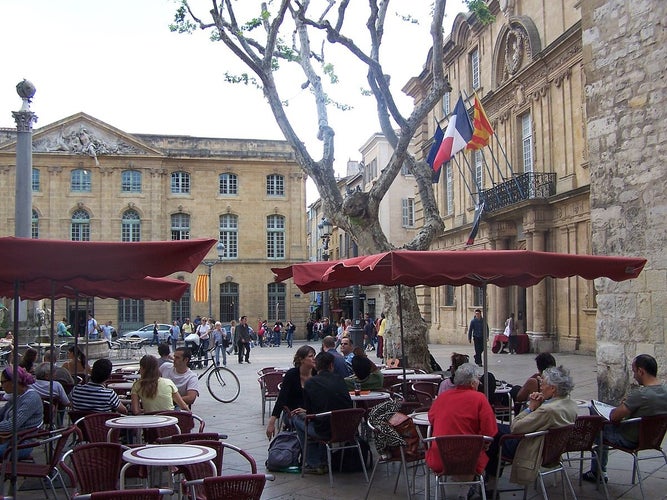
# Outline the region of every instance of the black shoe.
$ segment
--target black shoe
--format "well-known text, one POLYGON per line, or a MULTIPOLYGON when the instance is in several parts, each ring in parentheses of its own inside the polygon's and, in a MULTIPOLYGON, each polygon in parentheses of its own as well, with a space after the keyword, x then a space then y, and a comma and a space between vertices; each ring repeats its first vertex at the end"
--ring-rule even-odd
POLYGON ((246 363, 249 364, 250 364, 250 361, 249 360, 245 360, 246 363))
MULTIPOLYGON (((593 483, 597 483, 598 481, 597 474, 592 471, 587 471, 587 472, 583 474, 582 479, 585 481, 593 483)), ((604 473, 603 478, 606 484, 608 482, 608 478, 606 474, 605 475, 604 473)))

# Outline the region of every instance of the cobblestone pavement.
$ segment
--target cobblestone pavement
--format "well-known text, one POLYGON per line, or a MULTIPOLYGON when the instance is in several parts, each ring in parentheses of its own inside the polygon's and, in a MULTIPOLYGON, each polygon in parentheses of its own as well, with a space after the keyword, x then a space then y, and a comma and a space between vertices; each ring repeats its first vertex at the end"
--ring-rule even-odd
MULTIPOLYGON (((206 420, 206 431, 227 433, 229 442, 246 450, 255 458, 260 472, 264 472, 268 443, 262 423, 260 394, 256 370, 266 366, 291 366, 294 353, 304 341, 295 341, 293 350, 284 344, 280 347, 253 348, 250 356, 251 364, 238 364, 236 357, 228 355, 227 364, 239 377, 241 384, 241 394, 237 400, 228 404, 219 403, 211 397, 202 380, 201 393, 193 407, 194 412, 206 420)), ((362 474, 334 473, 334 487, 330 489, 328 476, 302 476, 292 473, 276 474, 276 479, 267 483, 262 499, 357 499, 364 498, 367 485, 362 474)), ((571 396, 575 399, 589 400, 597 396, 595 357, 589 355, 567 354, 555 354, 557 361, 571 370, 576 386, 571 396)), ((489 370, 500 380, 520 384, 535 371, 534 354, 514 355, 489 353, 489 370)), ((639 486, 631 484, 632 460, 629 455, 615 451, 610 453, 608 489, 612 498, 636 499, 641 497, 639 486)), ((640 466, 643 472, 645 499, 667 498, 667 467, 660 458, 642 461, 640 466)), ((407 498, 402 477, 396 494, 392 494, 398 468, 379 467, 369 498, 407 498)), ((579 499, 604 498, 602 491, 596 492, 595 485, 587 483, 578 484, 578 466, 574 461, 568 471, 579 499)), ((473 354, 471 345, 431 345, 431 352, 443 368, 449 366, 449 357, 453 351, 473 354)), ((561 489, 554 479, 547 478, 548 495, 552 499, 563 498, 561 489)), ((225 454, 225 469, 245 470, 241 462, 225 454)), ((45 498, 41 490, 19 491, 17 498, 45 498)), ((423 498, 424 474, 417 473, 417 498, 423 498)), ((528 498, 541 498, 539 491, 529 487, 528 498)), ((519 498, 520 492, 503 494, 500 498, 519 498)), ((127 360, 114 360, 115 364, 128 363, 127 360)), ((500 482, 502 488, 509 473, 500 482)), ((368 356, 374 359, 375 353, 371 351, 368 356)), ((318 350, 320 345, 311 344, 318 350)), ((431 487, 431 498, 435 494, 431 487)))

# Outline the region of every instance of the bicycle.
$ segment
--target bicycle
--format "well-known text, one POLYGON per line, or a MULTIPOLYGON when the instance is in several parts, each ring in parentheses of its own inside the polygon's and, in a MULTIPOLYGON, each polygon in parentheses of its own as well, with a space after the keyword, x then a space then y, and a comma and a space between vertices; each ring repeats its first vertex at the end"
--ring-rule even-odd
MULTIPOLYGON (((197 376, 200 381, 208 372, 206 383, 209 392, 213 398, 223 403, 230 403, 237 399, 240 393, 240 383, 238 378, 234 372, 228 368, 223 366, 216 366, 212 356, 212 351, 216 348, 214 347, 208 350, 211 355, 211 365, 206 368, 202 373, 197 376)), ((189 365, 197 365, 201 367, 203 361, 201 355, 196 359, 192 358, 189 365)))

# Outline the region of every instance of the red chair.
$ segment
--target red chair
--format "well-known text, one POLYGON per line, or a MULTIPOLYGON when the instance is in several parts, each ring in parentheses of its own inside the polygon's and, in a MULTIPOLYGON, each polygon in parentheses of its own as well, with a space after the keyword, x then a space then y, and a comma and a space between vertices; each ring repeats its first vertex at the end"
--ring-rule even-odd
POLYGON ((127 448, 117 443, 90 443, 80 445, 66 452, 58 466, 69 476, 71 483, 79 494, 84 494, 102 491, 118 489, 120 471, 123 464, 122 454, 127 448), (71 463, 71 469, 67 464, 68 458, 71 463))
POLYGON ((176 434, 181 433, 191 433, 198 422, 198 432, 203 432, 205 425, 204 420, 199 416, 187 411, 182 411, 170 410, 156 412, 153 414, 171 416, 177 418, 178 429, 174 426, 170 426, 155 428, 150 428, 144 429, 144 441, 147 443, 155 443, 158 439, 176 434))
POLYGON ((162 499, 164 495, 171 495, 173 490, 163 489, 152 488, 154 489, 139 489, 121 490, 101 491, 83 495, 77 496, 77 500, 114 500, 118 499, 127 500, 157 500, 162 499))
POLYGON ((272 402, 277 400, 279 392, 279 385, 282 381, 284 374, 282 371, 269 371, 261 375, 258 380, 260 386, 262 402, 262 426, 265 422, 266 406, 268 402, 268 413, 271 413, 272 402))
MULTIPOLYGON (((366 411, 361 408, 350 408, 316 414, 306 415, 305 423, 307 428, 309 423, 314 420, 320 418, 328 418, 330 422, 331 433, 330 438, 326 440, 322 439, 317 441, 326 446, 330 486, 333 487, 332 457, 332 452, 336 450, 342 450, 356 448, 358 452, 367 483, 369 481, 360 444, 357 438, 357 431, 366 411)), ((305 431, 305 439, 302 456, 302 478, 307 460, 308 441, 314 439, 305 431)), ((341 454, 341 469, 342 465, 344 450, 341 454)))
POLYGON ((159 438, 155 441, 159 444, 182 444, 197 440, 218 440, 227 439, 228 435, 217 433, 188 433, 184 434, 176 434, 159 438))
MULTIPOLYGON (((582 486, 583 466, 583 461, 590 460, 597 456, 595 445, 604 425, 608 421, 599 415, 587 415, 585 416, 578 416, 575 421, 574 427, 567 444, 565 451, 567 455, 566 461, 569 463, 575 461, 579 461, 579 486, 582 486), (569 454, 579 452, 579 456, 572 456, 569 454), (591 454, 589 456, 584 456, 585 451, 591 454)), ((597 476, 600 479, 603 475, 601 468, 600 460, 596 459, 598 467, 597 476)), ((606 482, 601 481, 603 486, 606 498, 609 498, 606 482)))
POLYGON ((210 477, 186 482, 186 487, 202 486, 207 500, 226 500, 230 499, 239 500, 260 500, 267 479, 272 481, 275 476, 262 474, 245 474, 241 475, 237 475, 210 477))
MULTIPOLYGON (((425 456, 423 447, 420 447, 417 454, 410 455, 406 453, 406 446, 395 446, 388 448, 386 453, 379 457, 376 461, 374 465, 366 492, 365 499, 368 499, 374 479, 376 471, 379 465, 397 462, 401 464, 399 471, 396 477, 393 493, 396 494, 397 486, 402 473, 405 479, 406 491, 408 499, 412 499, 412 493, 408 476, 408 468, 413 469, 413 491, 414 489, 416 467, 423 465, 425 456)), ((368 422, 367 424, 374 436, 378 434, 378 430, 368 422)))
POLYGON ((434 400, 438 394, 439 384, 434 382, 420 381, 416 381, 412 383, 412 388, 417 391, 428 394, 434 400))
MULTIPOLYGON (((505 434, 500 437, 498 448, 498 463, 495 477, 498 479, 501 477, 501 473, 505 466, 512 465, 513 457, 503 456, 503 443, 507 440, 539 439, 543 439, 547 433, 546 429, 545 431, 539 431, 523 434, 505 434)), ((501 492, 522 491, 524 492, 524 500, 527 496, 528 484, 522 488, 517 488, 499 489, 497 485, 494 490, 493 499, 495 500, 501 492)))
POLYGON ((632 484, 635 484, 635 476, 639 481, 640 490, 644 499, 644 493, 641 476, 639 468, 639 461, 649 459, 656 458, 662 456, 667 465, 667 456, 662 448, 662 442, 667 432, 667 413, 662 415, 646 416, 630 419, 622 422, 620 425, 638 425, 639 439, 637 446, 633 448, 627 448, 604 441, 604 445, 609 447, 632 455, 633 459, 633 465, 632 484), (652 455, 645 457, 639 457, 639 452, 650 450, 657 451, 661 455, 652 455))
POLYGON ((544 481, 544 477, 550 474, 561 473, 562 493, 562 498, 566 498, 565 485, 568 485, 572 498, 577 498, 570 480, 564 468, 562 461, 562 456, 566 449, 575 426, 573 424, 561 427, 549 429, 544 439, 541 465, 538 474, 538 481, 540 485, 544 500, 548 499, 546 488, 544 481))
MULTIPOLYGON (((55 498, 57 498, 55 487, 55 481, 60 480, 61 485, 67 497, 67 490, 58 467, 62 457, 67 440, 74 434, 80 432, 74 424, 65 428, 31 434, 16 445, 18 449, 36 448, 42 446, 47 446, 50 452, 46 455, 44 463, 21 461, 16 462, 16 476, 26 478, 36 478, 41 479, 45 497, 49 498, 45 486, 45 480, 48 482, 55 498)), ((6 479, 11 472, 12 462, 8 456, 12 453, 9 447, 3 458, 2 468, 2 477, 6 479)))
POLYGON ((484 452, 484 445, 493 441, 492 437, 477 435, 451 435, 449 436, 438 436, 428 438, 424 441, 435 443, 443 465, 443 472, 436 475, 436 491, 435 498, 438 499, 438 493, 442 490, 443 498, 446 498, 445 487, 451 485, 470 485, 479 484, 483 500, 486 500, 484 481, 483 475, 475 473, 480 454, 484 452), (465 481, 452 480, 451 476, 472 476, 473 480, 465 481))
POLYGON ((112 429, 111 436, 109 440, 109 430, 111 429, 104 424, 107 420, 121 416, 121 414, 113 412, 100 412, 96 413, 90 413, 86 414, 74 423, 82 429, 83 437, 87 442, 98 443, 111 441, 118 442, 120 438, 120 429, 112 429))

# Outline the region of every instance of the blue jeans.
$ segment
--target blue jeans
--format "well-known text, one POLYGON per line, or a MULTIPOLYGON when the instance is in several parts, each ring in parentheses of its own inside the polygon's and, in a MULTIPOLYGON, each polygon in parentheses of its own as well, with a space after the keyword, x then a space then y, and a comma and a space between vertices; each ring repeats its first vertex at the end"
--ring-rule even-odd
POLYGON ((214 353, 215 357, 215 362, 218 367, 220 364, 220 354, 222 351, 223 362, 223 366, 226 366, 226 354, 227 356, 226 348, 222 346, 224 345, 219 343, 216 345, 214 353))
POLYGON ((174 339, 171 339, 172 349, 172 353, 176 351, 177 347, 178 338, 174 339))
MULTIPOLYGON (((28 458, 31 454, 33 448, 27 448, 19 450, 18 451, 18 456, 19 460, 22 460, 28 458)), ((8 441, 1 444, 0 445, 0 457, 4 455, 5 452, 9 446, 11 442, 9 441, 8 441)))
MULTIPOLYGON (((630 441, 620 432, 621 426, 610 423, 603 426, 603 434, 604 440, 609 442, 609 443, 627 448, 634 448, 638 443, 630 441)), ((608 461, 608 449, 605 445, 601 447, 599 443, 595 448, 597 456, 599 456, 601 469, 603 473, 606 472, 606 468, 608 461)), ((595 474, 597 474, 598 468, 597 461, 595 455, 591 462, 591 471, 595 474)))
MULTIPOLYGON (((321 444, 316 441, 309 440, 306 458, 306 466, 313 467, 317 467, 327 464, 327 455, 325 445, 321 444)), ((296 431, 303 448, 304 448, 305 438, 305 419, 298 416, 291 419, 292 424, 296 431)), ((308 438, 321 439, 314 429, 314 424, 311 420, 308 425, 308 438)))
POLYGON ((288 346, 289 347, 291 348, 292 347, 293 335, 293 331, 289 330, 288 330, 286 334, 286 339, 288 346))

